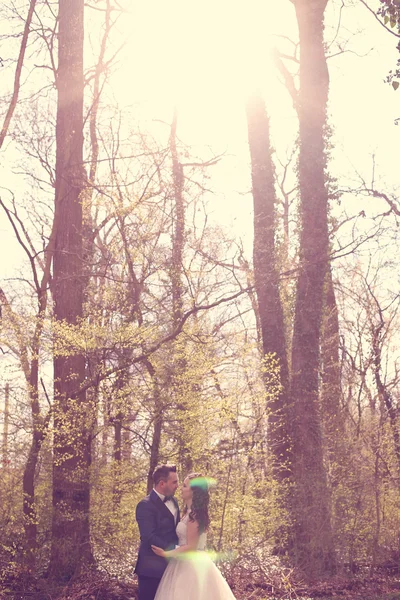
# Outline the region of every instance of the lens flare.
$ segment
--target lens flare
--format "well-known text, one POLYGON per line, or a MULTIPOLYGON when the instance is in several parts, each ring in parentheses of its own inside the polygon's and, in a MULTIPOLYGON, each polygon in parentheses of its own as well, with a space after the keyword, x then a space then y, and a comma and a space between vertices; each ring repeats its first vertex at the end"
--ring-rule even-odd
POLYGON ((201 568, 201 566, 209 564, 210 560, 214 563, 228 563, 236 559, 236 554, 233 552, 219 552, 211 550, 203 550, 205 551, 195 550, 197 551, 185 552, 178 554, 174 557, 175 560, 184 561, 188 561, 197 565, 201 568))
POLYGON ((191 488, 194 487, 198 487, 204 490, 208 490, 216 485, 216 480, 212 478, 204 477, 198 477, 190 480, 189 484, 191 488))

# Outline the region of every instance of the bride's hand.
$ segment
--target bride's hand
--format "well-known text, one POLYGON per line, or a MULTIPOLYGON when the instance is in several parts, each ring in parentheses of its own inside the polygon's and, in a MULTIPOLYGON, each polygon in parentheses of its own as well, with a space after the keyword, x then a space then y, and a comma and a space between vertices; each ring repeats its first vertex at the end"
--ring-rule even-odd
POLYGON ((165 550, 161 548, 154 545, 151 545, 153 552, 159 556, 166 558, 167 556, 167 554, 165 550))

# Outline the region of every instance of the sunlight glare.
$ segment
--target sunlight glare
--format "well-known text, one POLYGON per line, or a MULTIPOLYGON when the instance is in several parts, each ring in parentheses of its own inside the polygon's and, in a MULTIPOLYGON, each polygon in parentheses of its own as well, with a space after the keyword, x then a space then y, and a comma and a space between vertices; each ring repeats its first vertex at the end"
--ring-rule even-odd
POLYGON ((269 87, 276 88, 277 78, 272 58, 272 49, 274 45, 273 33, 281 27, 283 13, 271 2, 264 0, 249 0, 245 2, 233 2, 229 0, 204 0, 201 4, 188 0, 176 0, 169 2, 154 0, 147 2, 135 2, 130 13, 129 27, 129 66, 132 78, 131 93, 135 96, 139 95, 153 102, 189 107, 196 119, 211 112, 229 111, 239 103, 243 104, 247 95, 257 88, 262 88, 268 83, 269 87))

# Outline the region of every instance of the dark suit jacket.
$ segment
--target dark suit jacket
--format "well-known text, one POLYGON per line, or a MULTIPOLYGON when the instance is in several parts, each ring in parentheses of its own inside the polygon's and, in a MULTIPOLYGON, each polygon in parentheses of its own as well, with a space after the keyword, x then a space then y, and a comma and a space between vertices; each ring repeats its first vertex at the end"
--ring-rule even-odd
MULTIPOLYGON (((158 556, 151 550, 151 545, 155 545, 164 549, 173 549, 178 542, 176 531, 176 526, 173 514, 153 490, 147 497, 140 501, 136 508, 136 519, 139 525, 140 537, 140 545, 137 563, 134 571, 140 576, 146 577, 161 578, 167 565, 166 559, 158 556)), ((178 511, 177 520, 178 523, 180 518, 178 505, 175 499, 173 499, 178 511)))

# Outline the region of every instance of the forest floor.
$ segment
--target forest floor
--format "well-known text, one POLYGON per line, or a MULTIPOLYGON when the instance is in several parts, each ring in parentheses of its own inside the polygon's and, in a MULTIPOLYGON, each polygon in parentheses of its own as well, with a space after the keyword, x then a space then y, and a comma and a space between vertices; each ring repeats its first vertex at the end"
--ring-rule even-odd
MULTIPOLYGON (((373 577, 360 574, 349 576, 338 576, 305 584, 294 570, 277 572, 273 575, 262 573, 258 570, 248 570, 238 564, 225 575, 237 600, 396 600, 400 600, 400 572, 396 569, 377 569, 373 577)), ((88 600, 137 600, 137 586, 136 579, 123 579, 111 576, 103 572, 95 571, 85 575, 67 587, 50 590, 45 579, 38 580, 10 573, 7 578, 0 582, 0 598, 6 600, 88 600)), ((189 591, 187 600, 191 600, 189 591)))

